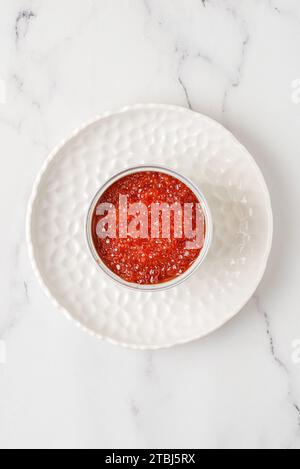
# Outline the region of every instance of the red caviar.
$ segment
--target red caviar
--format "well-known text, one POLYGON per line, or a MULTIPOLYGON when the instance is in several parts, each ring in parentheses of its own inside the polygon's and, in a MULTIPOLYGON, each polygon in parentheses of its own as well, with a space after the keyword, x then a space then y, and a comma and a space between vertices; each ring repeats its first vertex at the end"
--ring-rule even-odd
MULTIPOLYGON (((181 275, 188 270, 198 257, 201 251, 202 247, 194 249, 187 249, 186 244, 187 240, 184 235, 179 239, 174 233, 174 214, 171 212, 170 238, 161 237, 162 231, 160 227, 160 237, 151 238, 151 205, 157 203, 165 203, 170 205, 174 203, 199 205, 199 200, 191 189, 180 180, 166 173, 155 171, 141 171, 126 176, 113 183, 102 195, 97 204, 92 217, 92 237, 95 248, 100 258, 111 271, 125 281, 142 285, 159 284, 169 281, 181 275), (141 203, 148 207, 149 213, 148 238, 126 236, 121 238, 118 223, 120 218, 119 199, 120 195, 127 196, 128 204, 141 203), (116 238, 107 236, 100 238, 97 231, 97 224, 103 220, 105 214, 98 216, 97 207, 104 203, 112 204, 116 209, 116 238)), ((192 224, 194 230, 196 226, 196 208, 192 215, 192 224)), ((203 223, 201 227, 203 240, 205 236, 205 223, 203 214, 203 223)), ((133 219, 133 215, 127 215, 128 225, 133 219)))

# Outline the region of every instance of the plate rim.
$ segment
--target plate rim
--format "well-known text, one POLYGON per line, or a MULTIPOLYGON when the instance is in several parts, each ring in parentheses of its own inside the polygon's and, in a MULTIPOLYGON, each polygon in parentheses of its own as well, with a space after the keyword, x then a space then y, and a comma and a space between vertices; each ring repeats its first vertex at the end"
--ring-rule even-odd
POLYGON ((168 349, 172 347, 187 344, 206 337, 220 329, 229 322, 246 306, 253 296, 261 282, 266 271, 272 248, 274 231, 274 218, 270 193, 263 174, 255 159, 243 144, 223 125, 214 119, 206 115, 183 106, 154 103, 141 103, 137 104, 124 106, 118 109, 103 112, 86 121, 75 129, 69 136, 60 141, 47 156, 38 173, 34 181, 32 189, 27 206, 25 227, 26 231, 26 241, 29 258, 33 271, 44 293, 50 300, 53 306, 67 318, 73 322, 78 328, 92 336, 102 341, 129 349, 145 351, 146 350, 157 350, 168 349), (41 181, 50 164, 55 157, 62 149, 69 142, 90 126, 106 118, 119 114, 123 114, 127 112, 142 109, 148 110, 155 109, 180 112, 200 116, 227 133, 237 145, 255 168, 261 179, 262 187, 267 203, 265 206, 268 222, 268 236, 265 254, 265 258, 262 262, 262 266, 261 271, 258 275, 258 280, 251 294, 250 293, 244 301, 219 324, 210 328, 209 330, 192 338, 180 340, 163 345, 153 345, 133 344, 117 340, 94 331, 86 326, 77 319, 63 306, 59 302, 51 292, 43 278, 39 270, 34 251, 34 245, 32 237, 32 224, 33 208, 41 181))

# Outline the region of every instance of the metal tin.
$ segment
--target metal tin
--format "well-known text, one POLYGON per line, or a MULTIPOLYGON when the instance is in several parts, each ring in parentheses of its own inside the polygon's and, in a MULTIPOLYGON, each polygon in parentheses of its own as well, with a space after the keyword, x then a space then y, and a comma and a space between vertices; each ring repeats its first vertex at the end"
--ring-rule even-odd
POLYGON ((89 208, 86 220, 86 233, 89 249, 94 259, 98 265, 112 280, 125 287, 139 291, 162 291, 177 286, 185 281, 192 276, 204 261, 208 253, 212 242, 213 234, 213 223, 210 208, 204 195, 198 187, 191 181, 187 177, 182 175, 171 169, 157 165, 142 165, 129 168, 118 173, 105 182, 93 198, 89 208), (204 245, 198 257, 192 265, 181 275, 169 281, 157 284, 149 285, 144 285, 128 282, 118 276, 108 268, 97 253, 92 237, 92 218, 98 202, 103 193, 113 184, 123 177, 140 172, 159 172, 173 176, 190 188, 192 192, 196 195, 202 207, 204 213, 206 225, 206 233, 204 245))

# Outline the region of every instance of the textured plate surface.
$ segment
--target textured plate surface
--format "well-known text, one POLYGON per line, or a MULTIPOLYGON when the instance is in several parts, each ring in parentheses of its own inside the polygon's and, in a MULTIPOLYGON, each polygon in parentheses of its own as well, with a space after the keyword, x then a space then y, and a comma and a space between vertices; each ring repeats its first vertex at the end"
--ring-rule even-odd
POLYGON ((211 119, 183 108, 153 104, 139 105, 103 115, 79 130, 52 153, 46 162, 35 184, 29 206, 27 230, 31 261, 46 292, 60 309, 86 329, 115 343, 136 348, 160 348, 186 342, 206 335, 215 330, 239 312, 255 291, 263 275, 271 248, 273 227, 270 197, 261 173, 253 159, 228 131, 211 119), (214 238, 210 253, 204 263, 193 277, 183 284, 168 291, 151 293, 131 291, 114 283, 95 264, 88 250, 85 234, 85 218, 92 198, 105 180, 122 169, 139 164, 160 164, 174 169, 187 176, 200 187, 209 202, 214 222, 214 238))

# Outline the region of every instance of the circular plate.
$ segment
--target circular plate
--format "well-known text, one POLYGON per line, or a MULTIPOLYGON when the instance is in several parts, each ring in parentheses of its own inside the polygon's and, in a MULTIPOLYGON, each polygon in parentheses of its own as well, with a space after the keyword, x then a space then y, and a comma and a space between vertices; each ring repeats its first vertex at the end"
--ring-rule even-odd
POLYGON ((100 116, 76 131, 70 139, 62 143, 48 158, 35 183, 29 206, 27 222, 27 234, 31 261, 42 286, 58 308, 87 330, 113 343, 138 349, 154 349, 187 342, 207 335, 221 326, 238 313, 254 293, 264 273, 272 244, 273 222, 269 193, 259 168, 244 147, 222 126, 205 116, 180 107, 151 104, 130 107, 100 116), (85 233, 85 220, 90 203, 100 186, 112 175, 123 169, 139 164, 159 164, 173 169, 188 177, 201 188, 209 203, 214 221, 214 239, 209 255, 196 274, 183 284, 165 292, 136 292, 117 285, 98 268, 89 253, 85 233))

